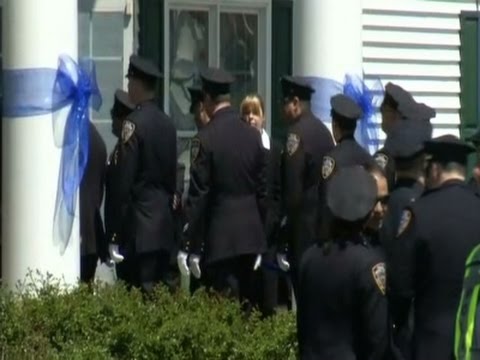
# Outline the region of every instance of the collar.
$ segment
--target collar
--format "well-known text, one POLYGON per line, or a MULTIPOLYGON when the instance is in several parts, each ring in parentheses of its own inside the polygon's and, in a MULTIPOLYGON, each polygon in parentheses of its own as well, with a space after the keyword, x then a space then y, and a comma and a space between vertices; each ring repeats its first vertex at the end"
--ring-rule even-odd
POLYGON ((262 129, 261 134, 262 143, 264 148, 268 150, 270 150, 270 138, 268 134, 265 130, 266 129, 262 129))

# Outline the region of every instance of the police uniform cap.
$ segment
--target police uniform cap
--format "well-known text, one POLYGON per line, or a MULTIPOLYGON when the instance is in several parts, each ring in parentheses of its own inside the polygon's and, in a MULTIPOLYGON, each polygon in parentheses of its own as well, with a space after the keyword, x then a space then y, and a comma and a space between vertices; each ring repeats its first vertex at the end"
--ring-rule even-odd
POLYGON ((311 99, 312 95, 315 91, 307 82, 302 79, 298 77, 292 76, 285 76, 280 79, 281 85, 283 98, 289 98, 298 97, 299 100, 309 101, 311 99))
POLYGON ((127 77, 137 78, 141 78, 146 79, 144 78, 156 79, 162 77, 162 75, 158 69, 158 68, 153 62, 138 55, 132 55, 130 58, 129 66, 127 74, 127 77))
POLYGON ((397 160, 408 160, 423 152, 425 142, 431 139, 432 133, 432 125, 427 121, 402 121, 396 126, 392 130, 385 142, 385 149, 391 156, 397 160))
POLYGON ((135 109, 135 105, 130 102, 129 98, 128 93, 120 89, 116 89, 114 96, 114 102, 113 106, 111 110, 111 117, 124 117, 131 113, 135 109))
POLYGON ((430 121, 431 119, 436 117, 436 112, 434 109, 423 103, 418 103, 414 101, 408 102, 404 102, 398 105, 398 110, 404 120, 426 121, 430 121))
POLYGON ((415 103, 415 101, 410 93, 398 85, 388 82, 385 87, 385 93, 383 103, 383 105, 387 105, 398 111, 402 114, 402 110, 404 110, 405 106, 409 106, 415 103))
POLYGON ((356 121, 362 116, 362 111, 360 107, 356 103, 354 100, 347 96, 342 94, 339 94, 332 97, 330 101, 332 112, 332 117, 335 118, 335 117, 340 118, 347 120, 356 121))
POLYGON ((432 160, 446 163, 449 162, 455 162, 463 164, 466 164, 468 155, 476 150, 475 148, 469 144, 461 140, 457 137, 453 135, 444 135, 425 142, 425 153, 429 154, 432 160))
POLYGON ((204 101, 204 94, 201 88, 197 87, 187 87, 188 91, 190 95, 190 103, 191 101, 190 109, 190 113, 193 113, 194 109, 195 106, 200 102, 204 101))
POLYGON ((377 194, 377 188, 375 180, 372 175, 367 172, 362 166, 353 166, 351 167, 345 167, 341 168, 333 175, 328 184, 327 193, 327 205, 333 216, 338 219, 350 222, 355 222, 363 219, 369 214, 376 204, 377 194))
POLYGON ((228 72, 222 69, 218 68, 208 68, 201 71, 200 75, 202 82, 202 90, 207 94, 214 96, 229 94, 231 85, 235 80, 233 76, 228 72))

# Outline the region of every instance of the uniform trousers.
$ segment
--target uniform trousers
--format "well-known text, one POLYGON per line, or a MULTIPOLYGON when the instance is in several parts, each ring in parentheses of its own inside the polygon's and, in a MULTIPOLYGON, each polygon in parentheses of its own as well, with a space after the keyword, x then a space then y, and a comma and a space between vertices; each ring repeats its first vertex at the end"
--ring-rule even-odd
POLYGON ((125 281, 128 285, 140 288, 145 292, 149 292, 160 282, 168 286, 168 278, 170 254, 168 251, 160 250, 160 251, 141 253, 130 253, 125 256, 125 260, 117 265, 117 277, 121 280, 125 281))
POLYGON ((247 254, 249 255, 242 255, 218 261, 207 265, 205 269, 205 273, 204 282, 207 289, 213 290, 223 295, 237 299, 242 303, 245 310, 252 306, 256 301, 255 291, 256 289, 255 283, 258 278, 253 270, 254 265, 257 255, 247 254))
POLYGON ((80 261, 80 280, 83 282, 92 282, 94 279, 94 277, 97 265, 98 257, 96 254, 85 254, 87 255, 82 255, 80 261))

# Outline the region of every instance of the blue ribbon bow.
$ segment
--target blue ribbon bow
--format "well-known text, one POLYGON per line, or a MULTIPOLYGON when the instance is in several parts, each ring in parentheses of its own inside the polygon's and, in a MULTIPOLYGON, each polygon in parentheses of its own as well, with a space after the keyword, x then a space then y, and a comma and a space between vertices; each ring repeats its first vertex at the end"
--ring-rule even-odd
POLYGON ((337 94, 342 93, 352 98, 362 109, 363 115, 360 120, 356 136, 358 142, 372 154, 377 150, 380 143, 378 126, 375 122, 376 112, 379 105, 379 101, 383 98, 383 87, 380 81, 377 81, 371 90, 360 77, 346 74, 343 84, 337 81, 328 78, 320 77, 305 77, 305 79, 316 90, 311 100, 312 109, 316 116, 323 120, 330 118, 330 113, 331 109, 330 102, 330 98, 337 94))
POLYGON ((92 59, 80 59, 79 64, 68 56, 63 55, 59 57, 58 69, 45 68, 4 70, 4 105, 3 112, 5 117, 26 117, 42 115, 53 113, 53 127, 55 146, 62 148, 61 161, 55 206, 53 235, 55 244, 59 245, 61 254, 64 254, 71 236, 76 207, 78 190, 88 161, 89 135, 89 109, 90 105, 98 111, 102 103, 102 99, 96 80, 95 66, 92 59), (71 107, 66 118, 59 116, 57 112, 67 106, 71 107))
POLYGON ((376 89, 369 89, 362 79, 360 77, 347 74, 344 81, 343 88, 343 94, 348 96, 353 99, 362 110, 362 117, 360 118, 359 133, 360 143, 369 150, 373 147, 373 153, 378 149, 380 142, 378 134, 378 126, 375 122, 375 118, 376 112, 379 106, 379 102, 383 97, 383 88, 380 81, 375 85, 376 89), (376 92, 379 95, 375 95, 376 92))

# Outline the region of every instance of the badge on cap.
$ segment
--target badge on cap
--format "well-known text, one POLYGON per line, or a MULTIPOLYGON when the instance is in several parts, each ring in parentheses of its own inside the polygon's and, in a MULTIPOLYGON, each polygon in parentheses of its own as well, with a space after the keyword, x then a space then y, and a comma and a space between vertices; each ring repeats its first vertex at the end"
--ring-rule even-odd
POLYGON ((298 135, 293 133, 289 133, 287 139, 286 149, 289 156, 291 156, 297 151, 300 141, 300 139, 298 135))
POLYGON ((328 156, 324 156, 323 160, 322 169, 322 175, 323 179, 327 179, 332 173, 335 167, 335 161, 332 157, 328 156))
POLYGON ((387 155, 383 153, 377 153, 374 158, 374 159, 378 166, 380 166, 384 171, 388 163, 389 159, 387 155))
POLYGON ((193 138, 191 144, 191 151, 190 155, 191 155, 190 161, 191 159, 191 164, 195 163, 196 160, 200 151, 200 146, 201 144, 199 139, 197 138, 193 138))
POLYGON ((408 227, 408 226, 410 223, 412 218, 412 214, 410 210, 406 209, 402 214, 399 227, 397 233, 397 237, 401 236, 408 227))
POLYGON ((135 124, 132 122, 128 120, 123 121, 121 137, 123 143, 127 143, 135 131, 135 124))
POLYGON ((378 263, 372 267, 372 274, 376 284, 379 289, 384 296, 386 293, 386 280, 387 282, 386 275, 386 268, 385 263, 381 262, 382 263, 378 263))

